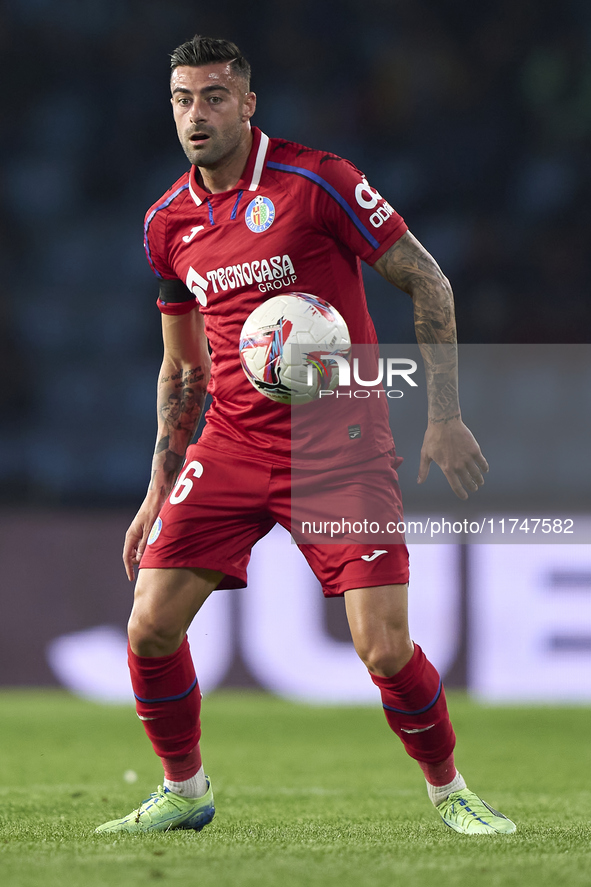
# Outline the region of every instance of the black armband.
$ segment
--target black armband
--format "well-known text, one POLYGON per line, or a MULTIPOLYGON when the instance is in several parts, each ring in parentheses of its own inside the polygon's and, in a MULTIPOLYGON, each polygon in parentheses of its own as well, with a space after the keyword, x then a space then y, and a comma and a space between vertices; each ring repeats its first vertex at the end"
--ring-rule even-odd
POLYGON ((180 279, 161 279, 159 283, 159 302, 162 304, 188 302, 195 300, 195 296, 180 279))

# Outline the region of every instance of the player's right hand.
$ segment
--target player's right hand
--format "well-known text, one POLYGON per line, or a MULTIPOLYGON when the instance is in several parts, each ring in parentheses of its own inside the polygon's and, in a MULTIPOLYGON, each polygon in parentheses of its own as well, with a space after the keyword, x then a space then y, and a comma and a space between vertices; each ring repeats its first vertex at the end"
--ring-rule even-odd
POLYGON ((135 580, 134 566, 138 565, 144 552, 149 534, 161 508, 161 503, 146 499, 139 510, 126 533, 123 552, 123 560, 127 576, 130 582, 135 580))

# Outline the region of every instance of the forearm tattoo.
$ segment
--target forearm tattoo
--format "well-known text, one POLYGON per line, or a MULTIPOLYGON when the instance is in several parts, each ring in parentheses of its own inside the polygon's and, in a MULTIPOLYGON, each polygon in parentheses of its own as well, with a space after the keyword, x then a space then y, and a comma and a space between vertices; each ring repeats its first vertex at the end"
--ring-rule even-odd
POLYGON ((378 261, 375 267, 384 277, 410 295, 413 299, 415 331, 425 365, 430 421, 438 423, 460 418, 457 372, 457 341, 453 295, 450 284, 435 261, 409 232, 399 239, 378 261))
POLYGON ((205 374, 200 365, 168 375, 161 374, 158 383, 158 435, 154 454, 152 475, 149 489, 154 490, 158 484, 162 494, 167 493, 172 487, 182 465, 186 449, 196 431, 205 400, 205 389, 201 383, 205 374))

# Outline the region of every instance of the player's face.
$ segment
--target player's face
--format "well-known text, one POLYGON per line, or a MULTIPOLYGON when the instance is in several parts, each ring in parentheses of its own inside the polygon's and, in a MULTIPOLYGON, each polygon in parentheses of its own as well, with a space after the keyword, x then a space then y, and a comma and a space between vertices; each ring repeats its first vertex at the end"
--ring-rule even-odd
POLYGON ((214 170, 234 153, 249 130, 249 122, 255 108, 256 100, 254 93, 246 92, 243 78, 235 76, 228 63, 218 63, 200 67, 180 66, 172 71, 171 82, 172 102, 174 117, 180 142, 190 162, 200 167, 214 170))

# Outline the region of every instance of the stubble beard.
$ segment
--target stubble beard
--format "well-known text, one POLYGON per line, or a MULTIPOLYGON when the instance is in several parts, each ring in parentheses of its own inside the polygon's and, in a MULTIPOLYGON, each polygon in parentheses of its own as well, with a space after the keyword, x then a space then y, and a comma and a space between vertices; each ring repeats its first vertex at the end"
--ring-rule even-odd
POLYGON ((235 128, 220 134, 212 134, 199 148, 195 148, 189 137, 185 136, 182 141, 183 150, 191 164, 207 170, 214 170, 220 167, 237 149, 241 140, 241 127, 238 123, 235 128))

